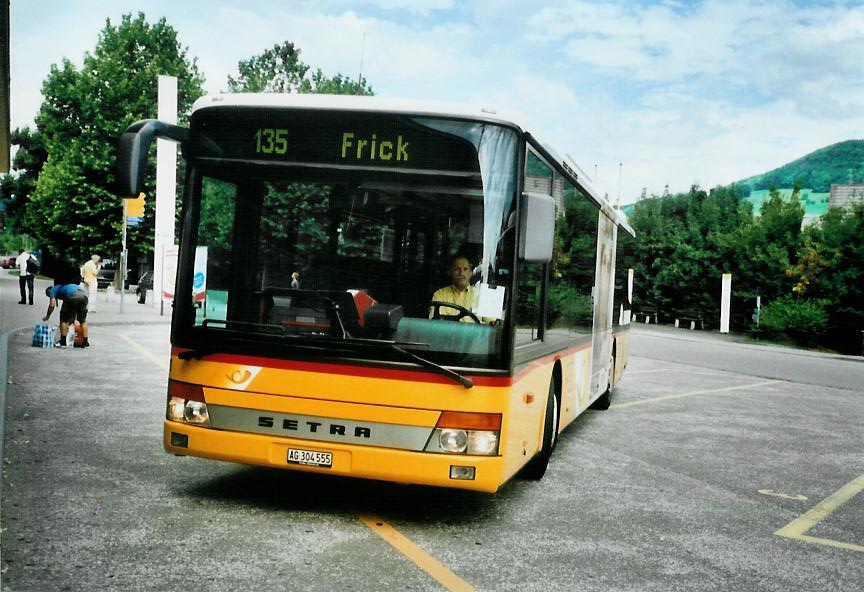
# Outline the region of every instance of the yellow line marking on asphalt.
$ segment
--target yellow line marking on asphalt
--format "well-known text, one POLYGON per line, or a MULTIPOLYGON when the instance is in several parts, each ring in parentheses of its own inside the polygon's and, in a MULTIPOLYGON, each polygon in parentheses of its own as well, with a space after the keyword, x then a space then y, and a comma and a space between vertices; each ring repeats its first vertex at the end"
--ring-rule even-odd
POLYGON ((632 401, 624 403, 618 403, 610 405, 610 408, 625 408, 639 405, 689 397, 693 396, 741 390, 780 383, 782 381, 776 380, 770 380, 761 382, 722 388, 702 390, 673 395, 669 395, 647 399, 632 401))
POLYGON ((460 578, 433 557, 413 543, 394 528, 376 516, 360 514, 359 518, 365 525, 436 580, 450 592, 476 592, 475 588, 460 578))
POLYGON ((156 364, 158 366, 164 370, 168 370, 168 366, 163 359, 156 356, 126 335, 120 333, 120 337, 130 345, 156 364))
POLYGON ((859 493, 864 489, 864 474, 847 484, 831 495, 820 502, 801 516, 775 532, 775 535, 796 540, 831 546, 864 553, 864 546, 805 535, 805 533, 814 527, 827 517, 839 507, 859 493))

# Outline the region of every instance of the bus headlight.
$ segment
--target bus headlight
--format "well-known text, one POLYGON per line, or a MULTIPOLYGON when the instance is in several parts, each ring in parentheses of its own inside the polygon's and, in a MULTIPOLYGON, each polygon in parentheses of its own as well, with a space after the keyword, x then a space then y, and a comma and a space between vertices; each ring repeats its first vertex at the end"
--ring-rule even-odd
POLYGON ((468 434, 467 453, 478 455, 493 455, 497 453, 498 447, 498 433, 491 431, 470 431, 468 434))
POLYGON ((181 422, 184 421, 184 417, 185 399, 172 396, 168 398, 166 417, 168 420, 181 422))
POLYGON ((188 400, 178 397, 172 396, 168 398, 166 417, 168 420, 198 425, 204 427, 209 427, 210 425, 206 403, 200 401, 188 400))
POLYGON ((439 431, 439 444, 442 450, 446 452, 458 453, 466 451, 469 438, 468 434, 465 430, 451 429, 443 429, 439 431))
POLYGON ((193 424, 204 427, 210 427, 209 415, 204 397, 203 386, 169 379, 168 386, 168 396, 166 414, 167 420, 193 424))
POLYGON ((424 450, 428 452, 493 456, 498 454, 501 428, 501 414, 470 412, 464 412, 442 411, 434 430, 424 450))
POLYGON ((184 409, 184 418, 186 422, 209 427, 209 415, 207 409, 206 403, 192 400, 188 400, 185 404, 184 409))

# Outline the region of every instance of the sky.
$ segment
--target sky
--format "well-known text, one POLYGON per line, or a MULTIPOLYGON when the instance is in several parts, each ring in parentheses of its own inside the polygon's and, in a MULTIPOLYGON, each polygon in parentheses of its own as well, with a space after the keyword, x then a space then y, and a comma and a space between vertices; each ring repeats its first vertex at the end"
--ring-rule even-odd
POLYGON ((693 183, 708 189, 770 170, 827 145, 864 136, 864 2, 717 1, 481 0, 296 0, 205 0, 72 0, 11 0, 11 127, 31 125, 41 103, 41 86, 52 66, 67 58, 80 67, 85 52, 93 52, 106 19, 119 24, 121 14, 143 12, 151 23, 164 16, 206 77, 205 90, 213 94, 227 89, 227 76, 237 74, 237 63, 287 40, 302 49, 301 60, 328 75, 342 74, 356 79, 360 69, 377 96, 458 102, 520 115, 530 131, 562 155, 570 155, 593 180, 594 189, 623 204, 635 202, 644 189, 648 195, 687 191, 693 183))

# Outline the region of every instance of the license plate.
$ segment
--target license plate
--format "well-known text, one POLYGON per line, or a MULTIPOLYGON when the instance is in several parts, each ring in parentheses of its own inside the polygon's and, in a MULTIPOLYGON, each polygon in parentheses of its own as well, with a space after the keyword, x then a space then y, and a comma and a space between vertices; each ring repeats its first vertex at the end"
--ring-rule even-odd
POLYGON ((328 452, 315 451, 299 449, 289 448, 287 456, 287 462, 291 464, 296 464, 328 468, 332 467, 332 453, 328 452))

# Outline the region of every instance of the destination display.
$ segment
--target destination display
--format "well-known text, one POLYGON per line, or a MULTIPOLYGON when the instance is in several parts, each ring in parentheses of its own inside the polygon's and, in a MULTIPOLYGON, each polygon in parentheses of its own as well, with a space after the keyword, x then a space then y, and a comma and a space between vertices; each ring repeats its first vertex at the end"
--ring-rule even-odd
POLYGON ((456 134, 443 133, 425 126, 422 119, 384 114, 227 107, 197 111, 190 122, 190 156, 243 160, 282 162, 288 164, 329 164, 365 167, 419 169, 479 172, 477 153, 472 144, 458 134, 458 128, 477 125, 469 122, 452 122, 456 134))

